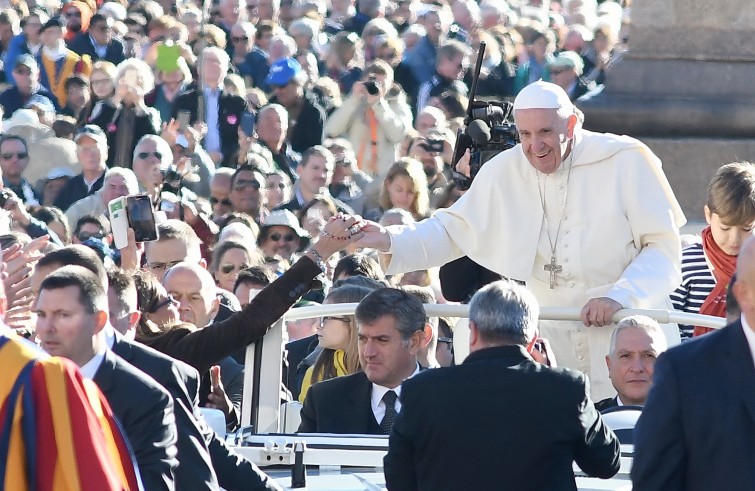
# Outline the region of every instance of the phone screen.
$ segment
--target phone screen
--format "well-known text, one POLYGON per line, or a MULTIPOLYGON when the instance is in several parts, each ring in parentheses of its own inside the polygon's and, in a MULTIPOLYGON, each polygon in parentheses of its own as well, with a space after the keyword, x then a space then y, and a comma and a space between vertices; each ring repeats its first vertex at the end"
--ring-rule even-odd
POLYGON ((188 126, 189 126, 190 122, 190 117, 191 113, 187 110, 179 110, 177 114, 177 120, 179 127, 180 131, 185 131, 188 126))
POLYGON ((240 126, 243 133, 248 137, 253 136, 254 132, 254 128, 256 119, 256 115, 252 112, 246 110, 242 115, 240 126))
POLYGON ((157 240, 157 232, 151 199, 146 195, 136 195, 134 196, 129 196, 127 200, 127 212, 129 221, 129 225, 134 231, 136 242, 144 242, 157 240))

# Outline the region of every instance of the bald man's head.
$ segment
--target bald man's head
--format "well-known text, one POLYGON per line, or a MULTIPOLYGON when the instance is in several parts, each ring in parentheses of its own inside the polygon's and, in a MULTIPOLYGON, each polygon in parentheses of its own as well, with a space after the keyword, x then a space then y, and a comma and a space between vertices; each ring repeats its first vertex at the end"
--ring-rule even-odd
POLYGON ((166 290, 179 304, 180 319, 184 322, 190 322, 200 328, 204 327, 210 323, 217 313, 219 308, 219 301, 214 280, 209 272, 198 264, 183 262, 175 265, 165 273, 162 282, 166 290))

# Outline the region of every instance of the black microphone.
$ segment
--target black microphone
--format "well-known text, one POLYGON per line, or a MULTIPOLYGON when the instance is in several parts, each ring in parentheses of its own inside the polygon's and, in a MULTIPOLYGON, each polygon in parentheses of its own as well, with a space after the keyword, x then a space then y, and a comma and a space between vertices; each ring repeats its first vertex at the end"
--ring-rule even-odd
POLYGON ((491 137, 490 129, 484 121, 478 119, 474 119, 468 124, 467 131, 468 136, 473 140, 475 144, 481 145, 485 144, 489 142, 491 137))

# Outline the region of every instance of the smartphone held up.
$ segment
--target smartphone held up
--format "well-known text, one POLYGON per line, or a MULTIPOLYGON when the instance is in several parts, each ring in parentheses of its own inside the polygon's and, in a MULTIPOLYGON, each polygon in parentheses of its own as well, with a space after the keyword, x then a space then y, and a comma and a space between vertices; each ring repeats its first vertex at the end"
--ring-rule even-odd
POLYGON ((154 208, 150 197, 145 194, 141 194, 116 198, 108 204, 110 214, 113 237, 116 248, 122 249, 128 246, 128 229, 131 228, 134 232, 136 242, 145 242, 157 240, 158 238, 154 208))

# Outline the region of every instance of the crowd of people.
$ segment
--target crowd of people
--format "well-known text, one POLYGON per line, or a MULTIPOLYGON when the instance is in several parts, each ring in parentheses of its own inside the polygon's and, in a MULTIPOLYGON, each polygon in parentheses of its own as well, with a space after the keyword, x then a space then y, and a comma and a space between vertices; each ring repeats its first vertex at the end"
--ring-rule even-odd
MULTIPOLYGON (((505 473, 515 489, 573 489, 572 459, 588 474, 607 478, 618 472, 619 443, 598 412, 649 405, 637 433, 639 489, 683 489, 687 462, 706 462, 705 444, 681 442, 686 426, 673 419, 684 409, 698 414, 711 402, 691 397, 669 371, 713 362, 705 349, 730 350, 739 390, 725 393, 732 406, 753 386, 744 346, 752 343, 753 244, 744 245, 755 224, 755 166, 742 161, 721 167, 712 182, 704 209, 709 226, 700 237, 679 239, 685 219, 655 155, 637 139, 589 132, 573 101, 606 82, 606 73, 626 48, 631 2, 580 0, 223 0, 212 1, 12 1, 0 10, 0 105, 2 109, 0 215, 4 300, 0 352, 14 363, 2 380, 0 444, 9 449, 0 479, 8 489, 53 489, 56 465, 76 482, 85 472, 64 446, 70 439, 101 489, 279 489, 257 466, 238 455, 205 423, 200 407, 219 409, 230 431, 240 428, 246 350, 292 307, 358 302, 355 314, 288 321, 281 397, 302 403, 300 432, 390 434, 385 470, 388 489, 491 489, 505 473), (510 102, 520 144, 488 161, 466 191, 452 180, 455 134, 464 127, 474 62, 485 44, 477 98, 510 102), (139 242, 131 229, 116 247, 109 203, 133 195, 146 195, 154 207, 156 240, 139 242), (664 308, 671 303, 678 310, 730 318, 733 324, 715 335, 701 326, 662 326, 646 317, 613 318, 623 308, 664 308), (468 360, 455 360, 454 330, 466 320, 427 316, 422 304, 470 301, 468 360), (527 453, 514 444, 485 464, 456 462, 453 445, 484 447, 505 441, 529 441, 527 453), (539 305, 581 307, 581 322, 536 322, 539 305), (659 475, 656 454, 673 445, 682 456, 659 475), (74 405, 64 417, 53 418, 48 391, 74 405), (655 360, 670 347, 659 366, 663 375, 653 392, 655 360), (42 428, 69 439, 39 440, 42 428), (459 423, 448 439, 447 425, 459 423)), ((715 459, 752 457, 752 442, 742 430, 741 452, 718 453, 715 459)), ((734 430, 704 431, 717 441, 734 430)), ((466 154, 455 171, 469 172, 466 154)))

